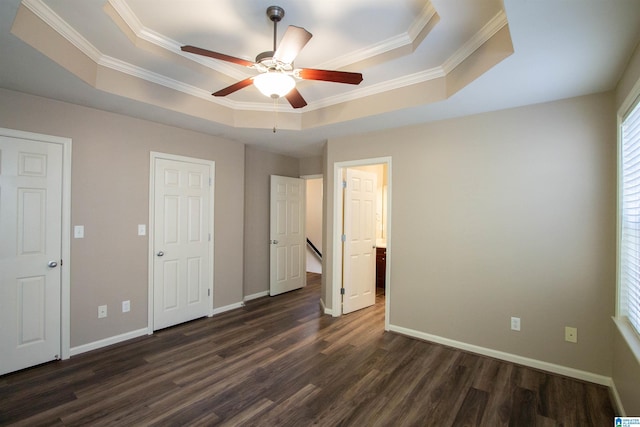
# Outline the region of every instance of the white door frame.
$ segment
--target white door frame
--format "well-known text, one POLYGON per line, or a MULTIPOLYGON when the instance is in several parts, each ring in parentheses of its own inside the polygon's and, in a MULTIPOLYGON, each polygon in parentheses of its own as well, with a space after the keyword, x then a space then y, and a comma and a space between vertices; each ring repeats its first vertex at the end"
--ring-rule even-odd
POLYGON ((156 159, 163 159, 207 165, 210 167, 211 175, 213 181, 209 188, 210 201, 209 206, 210 210, 209 227, 212 237, 209 243, 210 263, 209 272, 211 292, 209 298, 209 311, 207 315, 210 317, 214 315, 214 308, 213 304, 214 300, 214 246, 215 234, 214 225, 215 161, 170 154, 151 151, 150 156, 149 202, 149 221, 148 234, 149 238, 148 257, 148 275, 149 279, 148 288, 148 319, 147 334, 152 335, 154 331, 154 267, 155 253, 154 248, 155 204, 155 163, 156 159))
POLYGON ((60 310, 61 322, 60 329, 61 335, 60 350, 62 359, 68 359, 70 356, 70 280, 71 262, 70 251, 71 229, 71 164, 72 140, 69 138, 22 131, 3 128, 0 128, 0 135, 3 136, 40 142, 58 144, 62 145, 63 154, 62 161, 62 206, 61 251, 62 261, 60 266, 61 272, 61 305, 60 310))
POLYGON ((391 265, 390 261, 393 252, 391 250, 391 236, 392 176, 392 158, 390 157, 384 157, 338 162, 334 162, 334 189, 333 200, 334 204, 333 217, 333 228, 332 232, 333 240, 333 256, 332 261, 333 269, 333 273, 331 285, 332 295, 332 317, 338 317, 342 315, 342 306, 341 308, 342 297, 340 291, 342 284, 342 265, 343 251, 341 238, 343 227, 343 211, 342 182, 343 170, 347 168, 379 164, 387 164, 387 206, 386 213, 387 236, 386 240, 387 246, 387 264, 385 282, 385 330, 389 330, 390 307, 391 293, 390 281, 391 265))

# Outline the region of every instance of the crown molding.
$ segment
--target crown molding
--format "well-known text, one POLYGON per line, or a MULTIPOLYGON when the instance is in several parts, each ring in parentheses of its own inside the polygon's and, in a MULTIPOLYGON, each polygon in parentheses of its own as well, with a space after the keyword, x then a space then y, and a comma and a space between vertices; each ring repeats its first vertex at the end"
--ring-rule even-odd
POLYGON ((96 63, 102 58, 102 53, 58 15, 41 0, 23 0, 22 4, 69 42, 81 51, 96 63))
MULTIPOLYGON (((41 0, 22 0, 25 6, 54 30, 91 59, 98 65, 150 82, 235 110, 260 111, 282 111, 288 114, 301 114, 298 110, 292 110, 285 104, 276 104, 260 102, 245 102, 211 96, 210 92, 149 70, 103 54, 41 0)), ((470 39, 440 66, 367 86, 360 87, 345 93, 324 98, 309 104, 305 111, 311 111, 418 84, 431 80, 444 77, 499 31, 508 24, 505 12, 501 10, 470 39)), ((128 6, 125 0, 107 0, 136 35, 141 39, 214 69, 220 68, 220 62, 195 55, 186 55, 180 49, 181 44, 145 28, 128 6)), ((376 45, 363 49, 350 58, 350 63, 406 46, 407 41, 412 39, 408 32, 376 45)), ((414 21, 409 31, 415 38, 437 13, 428 0, 420 16, 414 21)), ((247 74, 239 74, 238 79, 246 78, 247 74)), ((225 74, 230 73, 217 69, 225 74)))
POLYGON ((508 24, 506 14, 504 10, 500 10, 496 15, 465 43, 450 57, 442 64, 443 71, 448 74, 472 54, 481 46, 495 35, 499 31, 508 24))
MULTIPOLYGON (((190 54, 182 52, 180 48, 184 44, 164 36, 144 26, 129 6, 126 0, 108 0, 109 4, 135 35, 138 38, 152 44, 162 48, 214 70, 236 79, 243 79, 247 77, 247 74, 240 71, 237 66, 232 66, 220 61, 216 61, 212 59, 197 55, 190 54)), ((253 59, 242 58, 253 62, 253 59)))
POLYGON ((352 101, 357 99, 382 93, 421 83, 446 76, 442 67, 436 67, 431 69, 411 74, 364 87, 355 89, 351 91, 341 94, 325 98, 309 105, 308 111, 324 108, 337 104, 352 101))
POLYGON ((407 31, 403 33, 366 47, 335 58, 318 65, 317 68, 334 69, 342 69, 354 64, 366 61, 371 59, 391 52, 409 47, 406 52, 413 52, 416 47, 415 42, 419 35, 423 30, 436 15, 436 11, 431 2, 427 0, 421 12, 410 25, 407 31))

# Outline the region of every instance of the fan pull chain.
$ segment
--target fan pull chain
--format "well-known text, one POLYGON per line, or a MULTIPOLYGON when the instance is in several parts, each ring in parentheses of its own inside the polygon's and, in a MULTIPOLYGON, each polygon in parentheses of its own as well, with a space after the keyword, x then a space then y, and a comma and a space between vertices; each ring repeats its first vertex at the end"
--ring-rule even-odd
POLYGON ((276 133, 277 128, 278 110, 277 105, 278 107, 278 97, 275 97, 274 100, 274 120, 273 133, 276 133))

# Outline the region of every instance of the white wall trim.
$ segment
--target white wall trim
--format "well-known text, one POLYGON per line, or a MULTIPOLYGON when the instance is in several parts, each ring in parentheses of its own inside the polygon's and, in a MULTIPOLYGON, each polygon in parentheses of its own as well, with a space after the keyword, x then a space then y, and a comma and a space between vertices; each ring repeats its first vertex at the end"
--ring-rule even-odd
POLYGON ((331 309, 327 308, 323 299, 321 298, 320 300, 321 310, 324 314, 331 315, 333 314, 333 311, 331 309))
POLYGON ((244 302, 260 298, 267 296, 269 296, 269 290, 260 292, 245 296, 243 299, 244 302))
POLYGON ((411 337, 444 345, 466 351, 522 365, 573 378, 598 384, 610 387, 613 385, 612 378, 597 374, 564 366, 538 360, 483 347, 458 341, 394 325, 390 325, 389 331, 396 332, 411 337))
POLYGON ((60 267, 61 269, 61 301, 60 305, 61 325, 60 350, 62 359, 68 359, 70 355, 70 286, 71 256, 70 252, 71 236, 71 183, 72 139, 68 138, 10 129, 0 128, 0 136, 3 136, 49 143, 61 144, 63 149, 62 168, 62 202, 61 255, 63 262, 60 267))
POLYGON ((610 397, 613 402, 615 412, 617 416, 627 416, 626 412, 624 408, 619 394, 615 385, 615 383, 612 378, 610 389, 610 397))
POLYGON ((211 182, 209 192, 210 202, 209 229, 212 237, 209 243, 210 259, 210 268, 209 268, 211 292, 209 302, 209 317, 216 313, 214 306, 215 282, 215 270, 214 266, 215 262, 215 230, 214 226, 215 208, 215 161, 157 152, 151 151, 150 156, 149 185, 149 221, 148 234, 149 238, 148 257, 148 333, 152 334, 154 330, 154 274, 155 244, 154 240, 155 212, 155 163, 157 159, 164 159, 176 161, 200 164, 209 166, 209 170, 211 182))
POLYGON ((71 348, 70 352, 72 357, 86 352, 98 349, 122 342, 142 336, 149 334, 147 328, 143 328, 137 330, 114 336, 86 344, 71 348))
POLYGON ((243 302, 240 302, 236 303, 214 309, 212 313, 209 317, 229 311, 240 308, 244 307, 244 303, 243 302))

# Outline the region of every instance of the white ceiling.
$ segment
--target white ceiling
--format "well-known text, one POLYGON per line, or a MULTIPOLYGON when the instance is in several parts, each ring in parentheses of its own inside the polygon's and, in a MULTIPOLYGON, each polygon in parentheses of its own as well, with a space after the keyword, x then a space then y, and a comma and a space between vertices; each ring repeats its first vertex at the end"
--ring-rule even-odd
MULTIPOLYGON (((459 57, 468 57, 491 26, 508 25, 514 53, 447 99, 408 106, 400 99, 387 112, 337 119, 330 124, 278 130, 275 134, 266 126, 251 128, 231 125, 215 117, 203 118, 175 108, 171 109, 97 89, 10 32, 20 4, 19 0, 0 1, 0 87, 111 111, 217 135, 273 151, 301 157, 320 154, 320 147, 328 138, 554 100, 613 89, 640 38, 640 0, 504 0, 455 0, 277 0, 287 13, 277 29, 280 37, 288 25, 302 26, 315 35, 295 60, 298 67, 336 69, 363 72, 364 80, 360 87, 326 82, 299 82, 298 88, 310 105, 298 111, 281 102, 277 109, 279 117, 297 117, 331 105, 346 105, 376 92, 391 91, 400 84, 428 72, 440 73, 459 57), (436 16, 439 20, 422 41, 416 34, 436 16)), ((46 0, 24 0, 31 10, 44 11, 70 33, 65 37, 81 43, 102 61, 108 60, 135 71, 137 78, 165 82, 176 91, 184 87, 188 96, 198 97, 233 112, 250 111, 275 116, 272 101, 250 86, 225 98, 211 98, 210 93, 251 75, 256 71, 232 64, 174 52, 182 44, 190 44, 249 60, 272 47, 272 24, 264 13, 273 0, 46 0), (130 28, 129 36, 117 22, 118 16, 130 28)))

